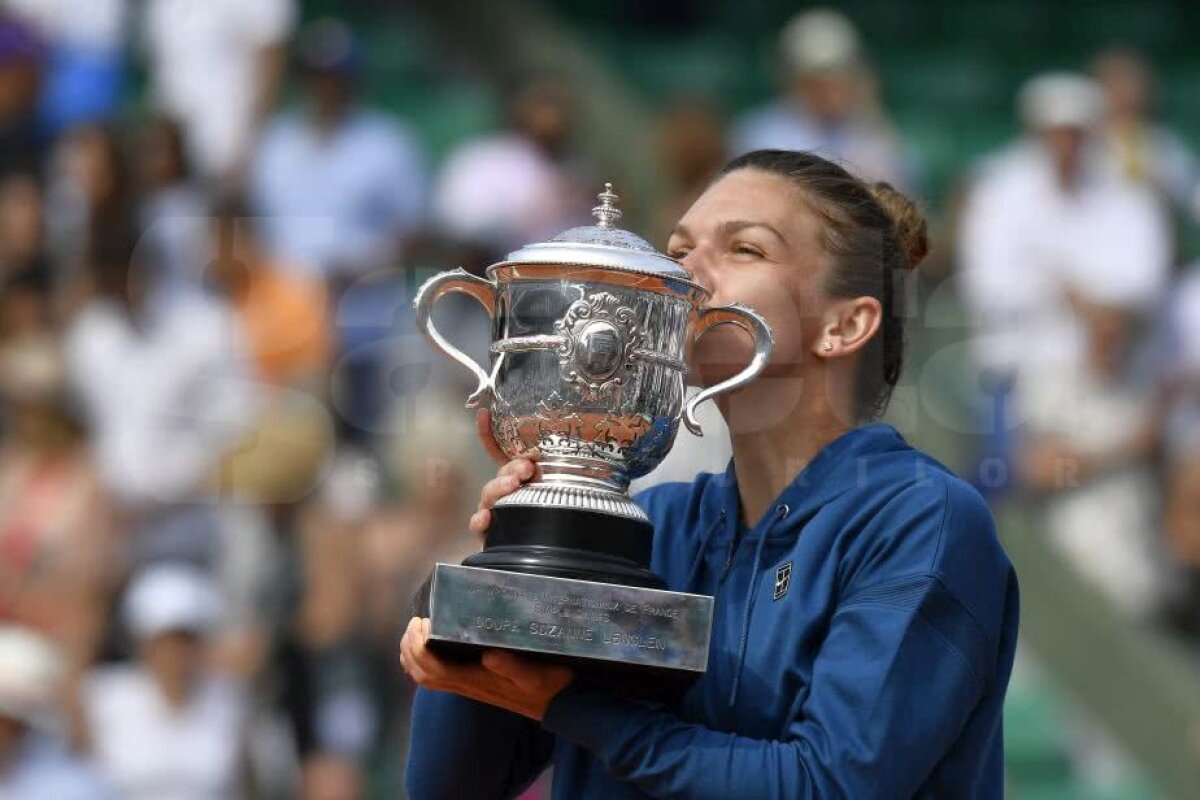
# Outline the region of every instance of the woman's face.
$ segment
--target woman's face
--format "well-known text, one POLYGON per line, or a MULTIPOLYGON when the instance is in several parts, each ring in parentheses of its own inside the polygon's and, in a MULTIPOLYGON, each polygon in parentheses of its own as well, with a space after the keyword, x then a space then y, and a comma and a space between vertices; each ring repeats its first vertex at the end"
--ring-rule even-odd
MULTIPOLYGON (((826 300, 821 284, 826 259, 820 240, 821 222, 803 201, 799 190, 785 179, 759 170, 742 168, 719 179, 698 198, 672 231, 666 252, 680 261, 692 278, 712 292, 711 307, 742 302, 765 317, 773 332, 776 344, 765 377, 795 377, 809 360, 808 354, 818 332, 819 312, 826 300)), ((738 373, 753 357, 753 347, 747 334, 727 325, 713 329, 698 340, 692 358, 702 385, 710 385, 738 373)))

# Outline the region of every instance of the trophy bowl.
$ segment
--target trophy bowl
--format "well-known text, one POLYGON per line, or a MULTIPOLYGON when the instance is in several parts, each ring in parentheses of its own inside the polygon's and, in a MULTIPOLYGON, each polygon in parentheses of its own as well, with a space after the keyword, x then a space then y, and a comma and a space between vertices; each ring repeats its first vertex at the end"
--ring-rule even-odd
MULTIPOLYGON (((612 224, 621 217, 610 184, 606 184, 592 225, 573 228, 546 242, 527 245, 487 269, 484 279, 460 269, 436 275, 423 284, 414 301, 417 324, 435 347, 473 373, 478 383, 466 402, 467 408, 490 407, 493 436, 505 454, 514 458, 537 450, 540 476, 495 504, 484 551, 465 560, 463 567, 509 574, 496 585, 512 586, 518 575, 580 583, 579 590, 596 596, 616 589, 596 589, 596 585, 622 586, 666 594, 663 581, 649 570, 653 530, 647 516, 628 496, 629 482, 652 471, 670 451, 680 423, 700 435, 695 410, 702 402, 751 382, 768 363, 774 340, 763 317, 741 305, 706 307, 710 292, 692 280, 682 267, 637 236, 612 224), (740 373, 684 399, 692 346, 704 333, 721 324, 745 329, 754 342, 754 356, 740 373), (490 368, 486 370, 445 340, 432 324, 431 311, 440 298, 451 292, 467 293, 481 304, 493 320, 490 368)), ((438 565, 434 589, 445 573, 438 565)))

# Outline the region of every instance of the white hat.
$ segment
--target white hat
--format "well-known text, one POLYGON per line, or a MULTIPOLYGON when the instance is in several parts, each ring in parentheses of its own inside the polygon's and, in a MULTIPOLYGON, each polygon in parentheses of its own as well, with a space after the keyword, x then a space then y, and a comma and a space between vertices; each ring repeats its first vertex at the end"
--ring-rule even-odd
POLYGON ((1068 127, 1089 128, 1098 121, 1104 109, 1103 93, 1095 82, 1081 74, 1067 72, 1040 74, 1026 82, 1018 94, 1018 107, 1021 117, 1028 126, 1034 128, 1068 127))
POLYGON ((215 625, 220 612, 221 602, 216 585, 208 576, 192 567, 177 565, 159 565, 146 568, 135 577, 126 594, 125 603, 126 620, 133 635, 138 639, 145 639, 169 631, 182 631, 200 634, 205 633, 215 625))
POLYGON ((796 72, 814 72, 846 68, 858 63, 861 53, 861 43, 857 31, 849 19, 839 12, 828 8, 816 8, 798 14, 789 21, 781 33, 781 43, 783 55, 789 67, 796 72))
POLYGON ((0 716, 31 723, 45 711, 54 697, 63 668, 63 661, 56 648, 44 637, 27 629, 11 625, 0 626, 0 716))

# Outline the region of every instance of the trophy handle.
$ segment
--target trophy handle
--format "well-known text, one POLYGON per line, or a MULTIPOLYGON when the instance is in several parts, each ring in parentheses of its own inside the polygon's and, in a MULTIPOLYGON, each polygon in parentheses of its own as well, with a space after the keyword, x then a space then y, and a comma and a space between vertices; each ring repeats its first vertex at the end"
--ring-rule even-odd
POLYGON ((768 363, 774 344, 773 334, 765 319, 753 309, 740 304, 708 308, 700 313, 694 342, 712 328, 726 324, 733 324, 749 333, 754 342, 755 353, 749 365, 738 374, 703 390, 686 403, 682 416, 684 424, 693 434, 703 435, 695 415, 696 409, 700 404, 722 393, 739 388, 755 379, 768 363))
POLYGON ((465 407, 476 408, 493 389, 490 376, 480 365, 445 339, 435 327, 432 320, 432 311, 437 302, 447 294, 455 292, 467 294, 483 305, 490 318, 494 319, 497 287, 490 281, 471 274, 461 267, 454 270, 440 273, 425 281, 416 294, 413 304, 417 325, 431 343, 444 354, 470 371, 478 380, 477 387, 467 399, 465 407))

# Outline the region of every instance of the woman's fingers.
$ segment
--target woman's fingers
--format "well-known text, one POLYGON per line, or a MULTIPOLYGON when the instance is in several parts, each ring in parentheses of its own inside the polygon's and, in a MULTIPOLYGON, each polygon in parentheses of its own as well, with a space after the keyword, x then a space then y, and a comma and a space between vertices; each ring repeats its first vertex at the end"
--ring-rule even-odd
POLYGON ((532 461, 528 459, 515 459, 502 466, 497 476, 486 483, 481 491, 479 509, 489 509, 501 498, 515 491, 524 482, 534 477, 536 470, 532 461))
POLYGON ((510 460, 503 464, 498 471, 498 476, 512 476, 520 478, 522 481, 527 480, 533 477, 535 472, 535 465, 532 459, 523 457, 510 460))
POLYGON ((481 491, 480 508, 491 508, 500 499, 516 491, 521 486, 521 479, 514 475, 499 475, 486 483, 481 491))

